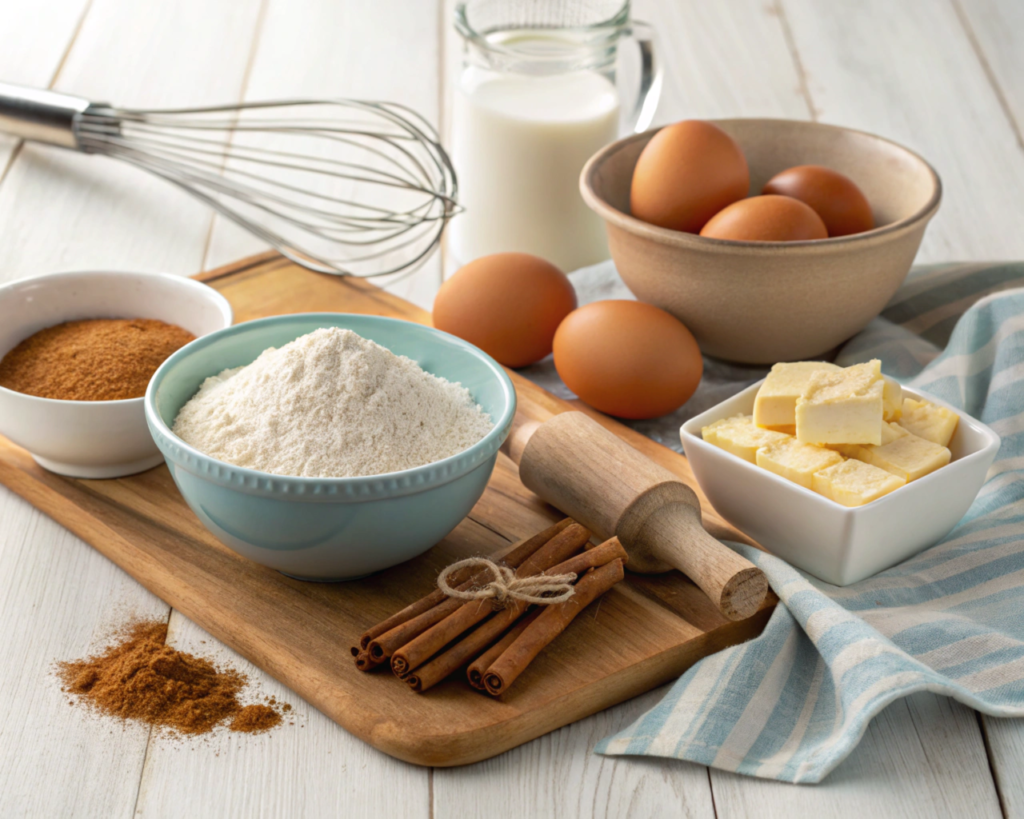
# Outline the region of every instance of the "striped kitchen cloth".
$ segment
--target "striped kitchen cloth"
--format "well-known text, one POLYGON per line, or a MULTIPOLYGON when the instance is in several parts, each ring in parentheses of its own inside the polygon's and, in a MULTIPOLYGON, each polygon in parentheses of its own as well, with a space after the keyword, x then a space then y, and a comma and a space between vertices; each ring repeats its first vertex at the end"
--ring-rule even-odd
POLYGON ((623 731, 600 742, 597 752, 613 755, 649 755, 680 758, 743 774, 791 782, 819 782, 854 749, 872 718, 894 700, 922 690, 945 694, 991 716, 1024 717, 1024 294, 1024 264, 958 265, 916 268, 880 317, 842 349, 838 362, 847 365, 879 357, 887 374, 938 396, 992 426, 1003 442, 982 490, 966 516, 944 542, 872 578, 842 589, 820 581, 757 549, 735 544, 735 548, 763 569, 781 601, 760 637, 701 660, 679 679, 660 703, 623 731))

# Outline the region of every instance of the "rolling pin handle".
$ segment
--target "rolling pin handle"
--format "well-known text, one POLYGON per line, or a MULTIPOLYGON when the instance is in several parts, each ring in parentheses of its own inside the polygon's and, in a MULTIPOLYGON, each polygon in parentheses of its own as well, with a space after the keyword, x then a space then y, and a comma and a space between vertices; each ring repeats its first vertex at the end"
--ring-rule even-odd
POLYGON ((545 421, 538 413, 516 418, 505 450, 519 465, 521 483, 540 497, 584 525, 602 539, 617 536, 629 554, 629 569, 641 573, 659 573, 678 568, 705 592, 727 619, 738 620, 754 615, 767 594, 767 579, 754 565, 706 533, 702 526, 698 497, 675 474, 658 465, 581 412, 565 412, 545 421))
POLYGON ((753 616, 763 603, 768 591, 767 578, 759 568, 706 532, 701 523, 699 507, 682 504, 671 504, 656 510, 646 522, 640 532, 638 546, 651 557, 676 567, 696 583, 729 620, 741 620, 753 616))
POLYGON ((524 418, 516 414, 509 434, 502 446, 501 450, 517 465, 521 462, 524 450, 533 434, 540 426, 541 422, 524 418))

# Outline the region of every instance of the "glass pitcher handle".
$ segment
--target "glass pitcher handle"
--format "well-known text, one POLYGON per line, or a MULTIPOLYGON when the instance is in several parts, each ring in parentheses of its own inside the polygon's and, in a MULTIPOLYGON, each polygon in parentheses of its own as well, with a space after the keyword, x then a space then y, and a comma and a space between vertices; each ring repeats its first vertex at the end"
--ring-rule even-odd
POLYGON ((636 105, 631 120, 631 130, 635 133, 643 132, 650 127, 660 99, 663 83, 663 68, 656 57, 654 41, 654 30, 648 23, 634 20, 630 22, 631 33, 639 48, 641 63, 640 83, 636 105))

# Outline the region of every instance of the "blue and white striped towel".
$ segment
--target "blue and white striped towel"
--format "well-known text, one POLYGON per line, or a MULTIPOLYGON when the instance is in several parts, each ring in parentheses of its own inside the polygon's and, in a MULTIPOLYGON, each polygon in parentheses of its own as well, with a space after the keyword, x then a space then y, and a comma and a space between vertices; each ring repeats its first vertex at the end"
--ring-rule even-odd
POLYGON ((781 601, 761 637, 703 659, 682 676, 660 703, 625 730, 604 740, 597 749, 603 754, 675 757, 745 774, 791 782, 819 782, 858 744, 871 719, 894 700, 922 690, 946 694, 990 716, 1024 717, 1024 447, 1024 288, 1024 264, 937 266, 915 270, 879 319, 845 346, 838 361, 845 365, 880 357, 885 372, 940 397, 990 425, 1002 438, 1002 445, 980 495, 960 524, 942 543, 877 576, 842 589, 819 581, 760 551, 736 544, 736 548, 764 570, 781 601))

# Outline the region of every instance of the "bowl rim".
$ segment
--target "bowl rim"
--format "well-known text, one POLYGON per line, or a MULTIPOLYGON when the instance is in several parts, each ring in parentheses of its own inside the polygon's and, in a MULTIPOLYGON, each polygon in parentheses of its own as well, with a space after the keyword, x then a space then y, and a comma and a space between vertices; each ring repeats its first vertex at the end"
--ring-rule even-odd
MULTIPOLYGON (((178 284, 184 284, 186 288, 209 297, 211 302, 216 305, 226 325, 215 332, 230 328, 234 319, 233 309, 229 301, 218 291, 209 285, 188 276, 159 272, 151 272, 120 270, 83 270, 81 271, 64 271, 34 276, 26 276, 0 285, 0 300, 8 292, 26 284, 45 280, 85 278, 98 275, 128 276, 160 279, 178 284)), ((48 406, 99 407, 143 405, 145 396, 125 399, 103 400, 84 400, 56 399, 24 393, 0 386, 0 396, 11 397, 48 406)))
POLYGON ((900 384, 905 396, 927 401, 955 412, 961 421, 982 435, 985 440, 983 445, 942 467, 880 498, 858 507, 847 507, 800 485, 703 440, 700 432, 702 427, 728 416, 723 413, 725 406, 756 392, 764 382, 763 378, 730 397, 684 422, 680 428, 681 442, 685 451, 688 443, 728 457, 731 461, 755 471, 762 479, 766 479, 797 493, 809 501, 829 509, 835 514, 850 515, 874 514, 878 510, 898 504, 907 496, 901 490, 930 486, 935 479, 950 478, 949 468, 976 460, 994 457, 1001 443, 1000 437, 989 426, 940 398, 913 386, 900 384))
POLYGON ((350 500, 373 500, 415 493, 447 483, 469 473, 497 452, 509 433, 517 405, 517 394, 509 376, 498 362, 479 348, 457 337, 427 325, 398 318, 356 313, 318 312, 270 316, 239 323, 196 339, 174 353, 162 364, 149 383, 145 397, 145 414, 154 438, 167 460, 172 460, 162 444, 167 443, 174 452, 175 463, 197 474, 178 453, 183 453, 203 469, 201 477, 223 486, 256 494, 283 495, 310 495, 327 500, 340 500, 339 493, 347 494, 350 500), (163 420, 155 405, 156 394, 170 369, 185 358, 232 335, 259 327, 313 320, 331 322, 320 327, 339 327, 338 319, 355 318, 380 323, 411 326, 429 335, 433 335, 475 357, 488 367, 501 385, 506 401, 505 409, 486 435, 466 449, 441 460, 399 471, 362 476, 336 477, 310 477, 282 475, 235 465, 207 455, 179 438, 163 420))
POLYGON ((942 182, 934 168, 919 154, 895 141, 863 130, 819 122, 779 118, 720 118, 702 120, 713 124, 742 122, 781 123, 816 129, 857 134, 892 146, 920 164, 932 181, 932 191, 927 202, 911 215, 892 223, 859 233, 822 239, 778 242, 718 239, 650 224, 614 207, 596 193, 592 179, 605 161, 634 142, 651 139, 657 132, 671 123, 619 139, 603 147, 588 159, 579 177, 580 192, 587 205, 602 218, 624 230, 664 244, 705 250, 718 249, 751 253, 824 252, 856 244, 874 243, 911 229, 922 221, 927 222, 937 211, 942 199, 942 182))

